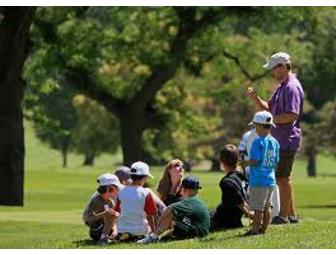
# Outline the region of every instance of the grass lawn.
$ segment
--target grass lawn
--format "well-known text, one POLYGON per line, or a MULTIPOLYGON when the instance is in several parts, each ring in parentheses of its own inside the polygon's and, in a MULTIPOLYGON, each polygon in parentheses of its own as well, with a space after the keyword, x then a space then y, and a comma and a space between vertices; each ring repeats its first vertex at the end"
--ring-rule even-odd
MULTIPOLYGON (((69 169, 62 169, 59 152, 49 149, 34 137, 32 129, 27 124, 26 131, 26 163, 25 186, 25 207, 8 207, 0 206, 0 248, 102 248, 93 245, 88 239, 87 229, 83 224, 81 218, 82 210, 86 203, 88 198, 96 188, 95 177, 103 172, 112 171, 121 160, 120 156, 113 157, 106 155, 99 157, 94 168, 82 167, 82 156, 69 155, 69 169)), ((336 159, 320 155, 318 159, 319 177, 312 179, 306 177, 305 164, 303 159, 296 160, 293 179, 298 212, 302 220, 299 225, 271 226, 266 235, 253 237, 239 237, 247 228, 211 233, 206 238, 171 242, 158 243, 146 246, 139 246, 146 248, 282 248, 336 248, 336 159)), ((200 195, 209 208, 214 208, 218 203, 220 196, 218 183, 223 174, 196 170, 192 173, 196 175, 201 179, 203 188, 200 195)), ((138 245, 128 243, 108 246, 107 248, 139 248, 138 245)), ((154 167, 152 171, 157 180, 161 175, 163 167, 154 167)))

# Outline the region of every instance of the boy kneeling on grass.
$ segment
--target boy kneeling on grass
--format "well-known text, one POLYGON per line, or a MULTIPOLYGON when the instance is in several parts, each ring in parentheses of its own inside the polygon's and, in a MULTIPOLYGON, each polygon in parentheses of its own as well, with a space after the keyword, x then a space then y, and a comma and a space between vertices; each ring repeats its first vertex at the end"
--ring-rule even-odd
POLYGON ((110 243, 116 234, 116 220, 118 213, 114 211, 115 203, 112 198, 117 196, 118 191, 122 189, 122 185, 121 184, 116 176, 112 174, 107 173, 98 177, 97 181, 99 184, 97 191, 91 198, 84 211, 83 216, 83 220, 86 225, 90 227, 89 234, 91 238, 99 244, 104 245, 110 243))
POLYGON ((254 124, 259 137, 253 141, 250 151, 250 160, 239 162, 242 167, 250 166, 250 175, 249 179, 250 191, 250 198, 249 205, 251 209, 255 211, 253 221, 252 229, 244 235, 256 235, 265 233, 270 221, 271 215, 271 204, 274 188, 276 184, 275 175, 275 171, 277 164, 279 161, 279 152, 280 146, 276 139, 269 135, 271 126, 274 126, 273 122, 273 118, 270 112, 266 111, 260 111, 255 114, 253 121, 249 124, 254 124))
POLYGON ((124 189, 118 193, 118 199, 116 207, 116 211, 120 212, 120 217, 118 218, 117 227, 118 233, 114 240, 123 241, 131 241, 138 240, 142 238, 153 229, 155 228, 156 224, 155 217, 158 211, 154 198, 153 193, 149 188, 144 188, 144 186, 148 177, 154 178, 150 173, 148 164, 139 161, 134 163, 133 163, 130 169, 130 178, 132 179, 132 183, 124 187, 124 189))
POLYGON ((175 239, 182 239, 206 236, 209 232, 210 224, 210 217, 209 212, 206 206, 197 196, 200 186, 198 178, 193 176, 188 176, 183 179, 181 185, 181 190, 182 200, 179 202, 173 203, 169 205, 164 213, 159 220, 158 225, 153 232, 137 242, 139 244, 145 244, 155 242, 166 236, 169 236, 175 239))

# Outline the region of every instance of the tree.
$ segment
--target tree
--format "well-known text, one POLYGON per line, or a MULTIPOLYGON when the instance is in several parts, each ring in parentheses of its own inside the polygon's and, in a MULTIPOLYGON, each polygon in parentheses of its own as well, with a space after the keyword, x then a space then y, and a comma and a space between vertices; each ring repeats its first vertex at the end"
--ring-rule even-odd
POLYGON ((27 53, 28 48, 29 30, 30 25, 34 16, 35 8, 31 7, 0 7, 0 57, 1 61, 0 66, 0 116, 1 120, 0 131, 1 135, 0 142, 0 205, 23 205, 24 183, 24 133, 22 117, 22 104, 25 84, 21 76, 23 66, 27 53))
POLYGON ((160 115, 153 106, 157 94, 169 80, 173 78, 177 71, 188 57, 188 44, 191 39, 199 35, 209 27, 215 24, 226 15, 238 15, 254 9, 248 8, 182 8, 89 8, 81 12, 75 11, 64 18, 61 22, 51 19, 49 10, 41 10, 39 18, 41 24, 46 26, 38 26, 44 38, 42 46, 54 49, 60 61, 59 66, 66 79, 84 94, 101 103, 108 110, 119 118, 124 159, 124 164, 143 158, 143 132, 148 129, 162 125, 160 115), (53 43, 46 46, 45 42, 51 41, 54 37, 53 43))
POLYGON ((67 157, 69 150, 74 150, 85 155, 84 165, 93 165, 95 156, 99 155, 103 151, 115 152, 121 142, 118 136, 119 130, 118 122, 100 105, 95 101, 84 96, 76 94, 72 87, 67 84, 60 85, 59 82, 67 82, 63 79, 56 79, 61 75, 57 71, 45 73, 44 66, 49 66, 54 64, 56 60, 52 58, 46 50, 42 49, 35 52, 36 56, 28 59, 25 71, 25 78, 29 83, 28 92, 26 96, 25 106, 26 112, 25 116, 29 119, 33 121, 37 136, 41 141, 47 143, 52 148, 59 150, 62 156, 62 163, 63 167, 67 167, 67 157))
MULTIPOLYGON (((37 136, 42 142, 49 144, 50 147, 60 151, 62 158, 62 165, 65 169, 68 163, 67 156, 73 142, 72 133, 73 130, 77 124, 77 118, 76 111, 72 104, 72 100, 74 96, 74 91, 70 88, 66 86, 60 86, 49 79, 38 81, 39 86, 33 85, 28 88, 25 107, 26 109, 26 118, 33 120, 33 121, 37 136)), ((32 69, 26 69, 26 79, 32 84, 31 78, 28 71, 37 72, 33 65, 29 65, 32 69)))
POLYGON ((73 146, 77 152, 85 154, 83 165, 93 165, 95 157, 100 155, 103 151, 112 153, 116 152, 120 145, 120 137, 119 124, 117 119, 101 105, 95 101, 83 95, 76 95, 73 100, 73 104, 77 112, 78 120, 76 127, 72 130, 73 146))
POLYGON ((307 164, 308 175, 313 177, 317 175, 316 157, 322 146, 326 146, 329 150, 333 151, 333 145, 326 140, 322 143, 319 137, 325 137, 325 132, 332 132, 332 128, 329 120, 325 117, 331 117, 330 112, 336 93, 334 83, 336 76, 335 70, 336 66, 334 57, 336 53, 335 43, 333 38, 336 36, 336 8, 332 7, 321 7, 319 8, 314 8, 314 11, 307 21, 309 28, 307 36, 314 46, 312 50, 312 56, 310 59, 310 64, 302 70, 303 83, 307 100, 311 105, 312 110, 303 116, 304 126, 304 142, 305 152, 308 158, 308 166, 307 164), (324 131, 320 133, 320 125, 324 131))
POLYGON ((317 145, 320 147, 324 146, 326 149, 334 155, 336 155, 335 140, 336 142, 336 134, 335 130, 336 120, 335 116, 336 112, 336 100, 334 99, 335 100, 331 100, 324 105, 321 110, 317 112, 317 116, 318 120, 316 124, 315 123, 316 129, 316 131, 314 135, 315 139, 315 145, 317 145))

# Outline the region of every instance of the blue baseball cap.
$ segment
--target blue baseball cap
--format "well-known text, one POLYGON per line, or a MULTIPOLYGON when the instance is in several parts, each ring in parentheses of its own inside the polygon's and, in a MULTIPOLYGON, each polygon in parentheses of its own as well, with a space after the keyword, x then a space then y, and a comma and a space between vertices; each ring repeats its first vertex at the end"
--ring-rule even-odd
POLYGON ((181 186, 185 188, 194 190, 201 189, 200 183, 198 178, 195 176, 189 176, 185 177, 182 181, 182 182, 181 186))

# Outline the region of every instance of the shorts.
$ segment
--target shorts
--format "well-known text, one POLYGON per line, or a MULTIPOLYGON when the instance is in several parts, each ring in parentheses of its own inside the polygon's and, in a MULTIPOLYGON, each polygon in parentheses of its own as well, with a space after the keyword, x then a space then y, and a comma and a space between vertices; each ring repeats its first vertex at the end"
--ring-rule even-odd
POLYGON ((180 227, 181 226, 176 225, 176 227, 175 225, 172 233, 171 236, 174 239, 181 240, 186 239, 192 237, 191 235, 190 237, 190 233, 188 233, 185 229, 180 227))
POLYGON ((99 241, 103 232, 104 226, 104 224, 102 223, 95 223, 97 224, 93 224, 89 225, 90 228, 89 233, 90 237, 95 241, 99 241))
POLYGON ((179 207, 173 207, 172 214, 173 212, 174 222, 174 227, 172 235, 174 238, 179 239, 192 238, 198 235, 196 234, 198 233, 193 233, 195 232, 191 230, 195 228, 190 227, 192 223, 190 218, 186 216, 185 215, 184 211, 181 210, 180 212, 179 207))
POLYGON ((249 202, 250 209, 255 210, 262 211, 272 206, 272 201, 274 189, 274 187, 250 187, 250 191, 249 202))
POLYGON ((290 177, 295 156, 296 152, 295 151, 281 150, 280 151, 280 158, 279 162, 277 166, 276 173, 276 177, 290 177))

